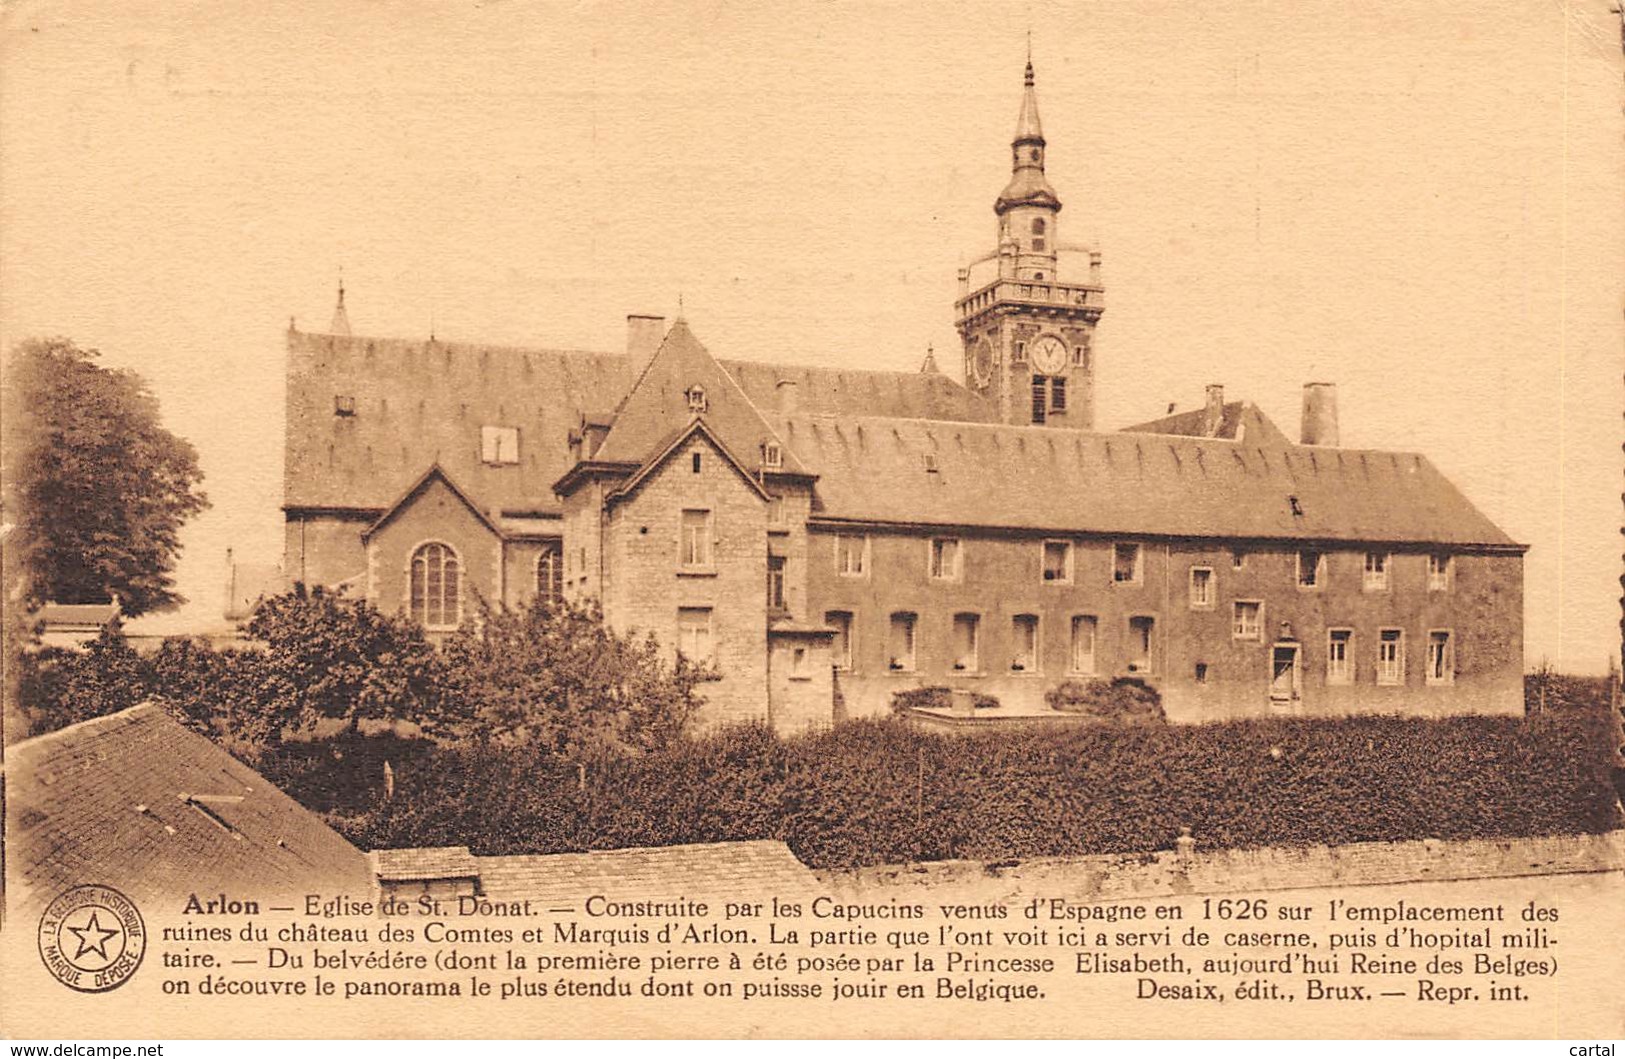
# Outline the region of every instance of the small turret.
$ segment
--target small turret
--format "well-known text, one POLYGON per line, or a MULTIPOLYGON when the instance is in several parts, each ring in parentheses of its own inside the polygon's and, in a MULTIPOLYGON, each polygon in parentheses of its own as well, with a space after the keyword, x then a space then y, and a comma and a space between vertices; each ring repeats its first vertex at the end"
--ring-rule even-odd
POLYGON ((345 289, 341 277, 338 284, 336 307, 328 330, 330 334, 348 337, 352 334, 351 327, 347 314, 345 302, 345 289))

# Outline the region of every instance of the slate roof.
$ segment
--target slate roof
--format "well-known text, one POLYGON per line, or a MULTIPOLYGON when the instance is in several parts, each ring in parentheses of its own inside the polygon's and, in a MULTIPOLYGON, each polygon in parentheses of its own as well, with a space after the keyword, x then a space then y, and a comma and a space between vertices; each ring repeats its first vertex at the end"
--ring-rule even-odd
MULTIPOLYGON (((1236 401, 1223 404, 1218 430, 1211 436, 1232 440, 1240 440, 1253 445, 1291 445, 1290 439, 1253 403, 1245 401, 1236 401)), ((1202 437, 1207 436, 1207 419, 1205 407, 1167 416, 1152 421, 1121 428, 1122 433, 1147 433, 1202 437)))
POLYGON ((1251 444, 1173 436, 1118 434, 873 417, 769 416, 776 429, 818 477, 816 519, 1150 536, 1424 543, 1517 547, 1422 456, 1408 453, 1251 444), (937 471, 926 469, 925 454, 935 454, 937 471))
POLYGON ((6 750, 7 864, 11 900, 28 906, 46 903, 62 890, 86 882, 112 885, 136 901, 171 901, 194 892, 206 898, 223 892, 262 900, 307 892, 349 892, 363 898, 375 885, 368 858, 309 811, 210 740, 183 727, 153 704, 143 704, 14 744, 6 750))
MULTIPOLYGON (((359 509, 377 517, 436 462, 489 512, 559 512, 552 486, 571 466, 566 439, 585 414, 601 415, 618 407, 634 383, 636 370, 625 354, 288 332, 289 370, 287 379, 284 506, 359 509), (521 435, 521 463, 493 468, 479 459, 481 425, 517 426, 521 435), (353 399, 353 414, 335 415, 335 397, 353 399)), ((815 412, 990 421, 996 412, 960 384, 937 373, 858 371, 790 366, 726 359, 718 361, 762 412, 777 408, 780 379, 796 381, 800 408, 815 412)))
POLYGON ((737 382, 710 355, 682 320, 676 321, 618 411, 611 429, 594 457, 595 461, 643 464, 670 443, 674 433, 687 427, 695 417, 687 395, 692 388, 703 388, 707 399, 702 419, 718 443, 751 474, 762 470, 762 449, 765 443, 780 444, 783 473, 806 474, 805 470, 775 434, 737 382))
POLYGON ((497 900, 538 899, 554 907, 578 909, 585 898, 598 893, 616 899, 746 894, 807 895, 819 889, 815 876, 782 842, 766 840, 621 849, 570 854, 471 856, 465 847, 383 850, 373 852, 377 874, 383 882, 478 876, 481 894, 497 900), (422 865, 439 864, 447 873, 440 876, 424 875, 422 865))

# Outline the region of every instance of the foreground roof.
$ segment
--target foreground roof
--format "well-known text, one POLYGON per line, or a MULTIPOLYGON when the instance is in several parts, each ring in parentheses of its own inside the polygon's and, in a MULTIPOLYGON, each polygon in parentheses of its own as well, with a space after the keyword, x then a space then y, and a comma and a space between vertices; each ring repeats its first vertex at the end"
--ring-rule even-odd
POLYGON ((1516 548, 1515 543, 1483 515, 1423 456, 1409 453, 1251 444, 1176 436, 1118 434, 873 417, 770 416, 780 434, 818 477, 817 519, 1151 536, 1425 543, 1516 548))
POLYGON ((368 858, 324 822, 210 740, 183 727, 155 705, 145 704, 17 743, 6 750, 8 873, 14 901, 41 905, 71 886, 87 883, 110 884, 137 901, 225 893, 263 899, 311 891, 368 893, 374 882, 368 858))

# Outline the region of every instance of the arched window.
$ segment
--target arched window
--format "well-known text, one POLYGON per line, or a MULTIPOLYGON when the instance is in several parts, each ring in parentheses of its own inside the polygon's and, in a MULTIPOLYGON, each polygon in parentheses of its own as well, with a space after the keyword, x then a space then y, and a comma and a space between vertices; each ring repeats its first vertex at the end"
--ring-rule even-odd
POLYGON ((409 572, 410 614, 428 628, 447 628, 457 626, 460 616, 460 564, 456 554, 447 544, 430 542, 420 546, 412 555, 409 572))
POLYGON ((562 601, 562 558, 561 549, 557 546, 547 546, 539 556, 537 562, 537 582, 536 586, 537 598, 543 602, 554 604, 562 601))

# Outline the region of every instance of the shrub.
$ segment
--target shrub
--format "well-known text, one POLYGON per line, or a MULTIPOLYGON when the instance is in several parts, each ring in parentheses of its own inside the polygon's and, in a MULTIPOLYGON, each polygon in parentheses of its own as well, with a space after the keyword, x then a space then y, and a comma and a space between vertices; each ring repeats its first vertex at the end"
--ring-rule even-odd
MULTIPOLYGON (((926 709, 947 710, 953 706, 953 690, 945 686, 926 687, 900 690, 892 694, 891 707, 895 713, 902 713, 915 708, 926 709)), ((970 691, 974 709, 995 709, 1001 704, 997 697, 977 691, 970 691)))
POLYGON ((535 603, 518 609, 485 610, 477 621, 468 623, 443 645, 443 697, 459 703, 465 719, 464 730, 478 738, 534 743, 542 749, 574 759, 601 753, 643 753, 664 748, 680 737, 704 700, 698 693, 699 685, 717 675, 680 657, 666 663, 654 638, 621 636, 606 626, 597 605, 535 603))
POLYGON ((1132 677, 1119 677, 1109 681, 1096 679, 1088 681, 1067 680, 1046 692, 1045 699, 1050 708, 1062 712, 1085 714, 1110 723, 1127 724, 1164 723, 1166 719, 1161 704, 1160 694, 1141 679, 1132 677))
POLYGON ((109 626, 81 650, 51 647, 20 651, 17 657, 17 695, 22 714, 27 718, 28 734, 41 734, 97 716, 117 712, 144 701, 151 687, 151 673, 116 626, 109 626))
MULTIPOLYGON (((813 867, 830 868, 962 857, 988 860, 1164 849, 1189 825, 1203 846, 1227 847, 1604 832, 1622 823, 1610 781, 1604 712, 1574 709, 1537 718, 1466 717, 1437 720, 1383 717, 1319 720, 1272 718, 1199 726, 1093 726, 940 735, 897 719, 853 723, 782 741, 761 725, 724 729, 636 757, 608 757, 569 766, 531 746, 429 747, 398 772, 395 797, 346 806, 333 823, 362 846, 468 844, 484 853, 542 853, 618 847, 778 837, 813 867)), ((317 757, 299 784, 320 789, 316 773, 345 764, 317 757)))

